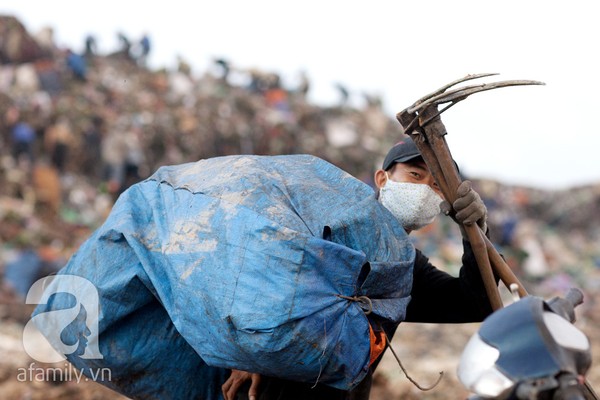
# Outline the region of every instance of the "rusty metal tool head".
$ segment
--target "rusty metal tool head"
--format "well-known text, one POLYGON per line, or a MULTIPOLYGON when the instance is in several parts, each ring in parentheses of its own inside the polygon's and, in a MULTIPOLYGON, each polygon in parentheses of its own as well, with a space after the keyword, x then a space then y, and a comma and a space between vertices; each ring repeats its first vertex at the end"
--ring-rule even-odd
POLYGON ((530 85, 546 85, 543 82, 531 80, 509 80, 465 86, 447 90, 461 83, 472 80, 497 75, 497 73, 482 73, 480 74, 471 74, 456 80, 419 99, 413 104, 397 114, 397 118, 404 128, 405 133, 409 133, 418 126, 422 127, 438 116, 449 108, 473 94, 504 87, 530 85), (419 121, 419 114, 427 108, 431 106, 437 106, 443 104, 448 104, 424 121, 419 121))

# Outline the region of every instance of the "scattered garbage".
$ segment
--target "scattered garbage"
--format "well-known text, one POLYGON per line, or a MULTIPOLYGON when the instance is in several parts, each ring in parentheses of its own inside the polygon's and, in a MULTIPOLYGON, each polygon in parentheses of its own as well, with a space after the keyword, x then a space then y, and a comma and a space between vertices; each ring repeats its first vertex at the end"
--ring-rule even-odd
MULTIPOLYGON (((159 166, 184 163, 217 156, 240 154, 272 155, 281 154, 314 154, 368 183, 390 145, 402 135, 398 122, 386 116, 380 101, 368 100, 363 107, 351 107, 345 94, 338 105, 323 108, 310 103, 306 95, 312 86, 305 75, 300 88, 287 86, 274 72, 240 67, 231 60, 220 60, 218 72, 196 71, 181 56, 176 70, 150 70, 143 60, 153 48, 149 46, 131 58, 124 47, 104 56, 96 51, 92 36, 81 40, 87 50, 75 59, 80 68, 85 61, 85 70, 73 70, 73 53, 54 45, 47 30, 42 40, 29 34, 17 18, 0 15, 0 72, 0 392, 3 398, 49 399, 67 395, 79 398, 118 398, 100 385, 68 382, 19 382, 17 369, 31 362, 19 348, 19 336, 33 309, 22 302, 24 293, 34 278, 56 272, 107 217, 115 201, 128 187, 153 173, 159 166)), ((529 292, 545 297, 563 293, 571 284, 583 289, 585 300, 578 313, 580 323, 593 345, 600 343, 600 210, 600 184, 554 191, 515 186, 468 176, 488 206, 492 240, 529 292)), ((469 327, 407 326, 400 328, 395 340, 412 346, 398 346, 414 373, 435 375, 441 368, 452 368, 473 329, 469 327)), ((450 219, 441 218, 433 225, 410 236, 417 246, 429 255, 435 265, 454 273, 460 265, 460 235, 450 219)), ((418 398, 411 385, 402 385, 393 364, 384 360, 379 367, 372 398, 418 398)), ((448 395, 461 386, 457 383, 440 388, 440 398, 461 397, 448 395)), ((589 378, 593 385, 600 383, 600 370, 592 368, 589 378)))

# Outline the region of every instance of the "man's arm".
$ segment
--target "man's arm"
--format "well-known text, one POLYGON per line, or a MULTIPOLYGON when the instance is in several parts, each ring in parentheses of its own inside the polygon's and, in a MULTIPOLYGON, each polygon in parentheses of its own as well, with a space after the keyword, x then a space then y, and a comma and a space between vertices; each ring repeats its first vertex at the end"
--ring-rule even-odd
MULTIPOLYGON (((463 240, 464 252, 462 260, 463 264, 458 278, 438 269, 430 263, 427 257, 417 250, 414 267, 413 286, 411 293, 412 299, 407 308, 407 322, 453 323, 480 322, 493 311, 490 304, 470 244, 463 240)), ((499 280, 496 276, 496 284, 499 280)))
MULTIPOLYGON (((457 198, 452 205, 444 201, 441 205, 443 212, 459 224, 463 238, 463 246, 464 250, 461 270, 458 278, 439 270, 430 263, 427 257, 417 250, 413 273, 413 287, 411 293, 412 299, 407 308, 407 321, 418 322, 451 323, 480 322, 493 311, 488 298, 486 292, 473 251, 463 226, 477 224, 487 236, 487 210, 478 193, 473 190, 470 181, 463 181, 457 189, 457 198)), ((499 280, 496 276, 496 286, 499 280)))

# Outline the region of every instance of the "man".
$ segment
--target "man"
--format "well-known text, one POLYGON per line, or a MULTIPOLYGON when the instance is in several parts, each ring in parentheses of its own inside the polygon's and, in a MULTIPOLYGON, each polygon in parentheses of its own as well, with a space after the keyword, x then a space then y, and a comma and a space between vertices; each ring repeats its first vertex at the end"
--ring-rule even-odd
MULTIPOLYGON (((458 199, 451 206, 443 200, 441 192, 413 141, 408 138, 393 146, 385 158, 381 169, 375 172, 374 180, 378 190, 376 197, 402 225, 407 233, 417 230, 433 222, 441 209, 458 223, 468 225, 476 224, 486 233, 487 209, 479 196, 471 187, 467 180, 458 187, 458 199)), ((439 270, 417 249, 413 269, 413 283, 410 302, 407 307, 405 322, 454 323, 479 322, 492 312, 471 247, 461 226, 464 247, 463 264, 458 278, 439 270)), ((382 330, 393 334, 396 328, 383 320, 371 338, 373 355, 373 347, 379 348, 366 378, 353 390, 345 391, 325 386, 295 382, 271 377, 262 377, 258 374, 234 370, 222 388, 225 400, 234 400, 239 390, 244 399, 246 390, 250 400, 292 399, 341 399, 368 399, 373 371, 381 357, 386 340, 382 330)))
MULTIPOLYGON (((277 156, 242 155, 217 157, 184 164, 160 167, 152 176, 128 188, 117 200, 105 222, 86 240, 57 276, 76 275, 97 287, 98 319, 86 321, 99 327, 91 336, 81 324, 70 324, 71 313, 47 313, 73 307, 70 296, 51 296, 34 311, 36 325, 58 350, 64 348, 61 337, 88 337, 88 343, 97 343, 102 359, 90 359, 66 353, 67 360, 83 372, 105 367, 112 371, 111 379, 101 383, 131 398, 192 399, 235 398, 236 392, 266 399, 368 399, 372 372, 400 321, 464 322, 479 321, 491 311, 468 243, 460 278, 454 278, 434 268, 414 246, 406 233, 431 223, 440 210, 441 198, 413 143, 407 141, 393 149, 375 178, 380 188, 378 198, 370 186, 321 158, 301 154, 277 156), (250 382, 252 389, 240 388, 243 382, 250 382)), ((486 209, 467 183, 461 187, 459 199, 453 206, 459 221, 484 225, 486 209)), ((54 279, 46 287, 47 293, 73 293, 69 279, 54 279)))

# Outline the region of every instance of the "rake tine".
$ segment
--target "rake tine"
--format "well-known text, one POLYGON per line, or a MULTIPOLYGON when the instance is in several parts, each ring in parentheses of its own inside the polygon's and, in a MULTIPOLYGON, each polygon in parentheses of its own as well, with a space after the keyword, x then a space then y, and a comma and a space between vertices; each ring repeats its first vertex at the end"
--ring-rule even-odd
POLYGON ((456 103, 465 99, 472 94, 504 87, 530 85, 545 85, 545 83, 539 81, 525 80, 510 80, 491 83, 474 85, 467 86, 438 94, 420 103, 416 103, 405 111, 411 114, 422 110, 426 107, 432 104, 442 104, 451 102, 456 103))
POLYGON ((449 88, 456 85, 466 81, 477 79, 490 76, 499 75, 498 73, 482 73, 478 74, 469 74, 464 77, 451 82, 445 85, 431 93, 419 99, 411 106, 409 108, 415 107, 417 105, 427 100, 444 92, 449 88))

